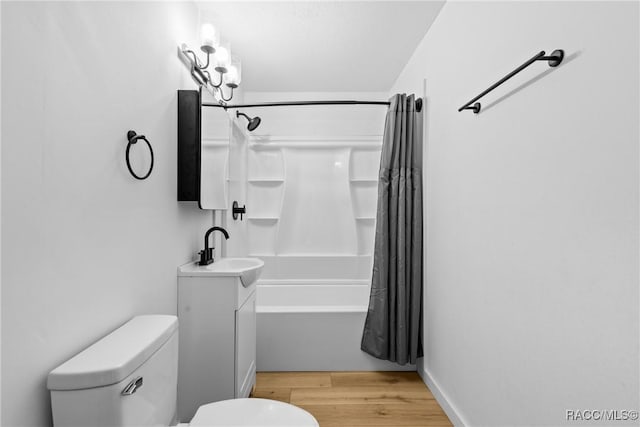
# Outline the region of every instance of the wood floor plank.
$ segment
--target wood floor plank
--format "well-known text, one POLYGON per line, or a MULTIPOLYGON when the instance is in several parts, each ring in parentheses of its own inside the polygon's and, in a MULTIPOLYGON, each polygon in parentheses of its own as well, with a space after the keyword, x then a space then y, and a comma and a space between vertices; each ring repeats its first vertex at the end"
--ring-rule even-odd
POLYGON ((415 426, 432 427, 451 426, 451 423, 435 401, 427 401, 417 405, 395 404, 370 404, 338 405, 296 405, 311 413, 317 420, 321 427, 334 427, 387 426, 391 425, 395 427, 415 426))
POLYGON ((250 397, 268 399, 280 401, 287 403, 290 403, 291 389, 289 388, 256 388, 250 397))
POLYGON ((413 386, 409 387, 400 386, 396 387, 382 386, 372 386, 370 387, 344 387, 292 389, 290 399, 290 403, 294 404, 323 405, 328 404, 332 405, 345 404, 357 404, 418 403, 434 399, 433 395, 426 387, 418 388, 413 386))
POLYGON ((416 372, 403 372, 380 371, 376 372, 331 372, 332 386, 337 387, 362 386, 371 386, 406 385, 415 385, 426 388, 423 381, 416 372))
POLYGON ((257 374, 256 385, 252 396, 289 402, 307 410, 315 416, 321 427, 450 427, 451 423, 429 390, 416 372, 261 372, 257 374))
POLYGON ((256 382, 256 388, 294 388, 317 387, 331 387, 331 374, 328 372, 262 372, 257 375, 256 382))

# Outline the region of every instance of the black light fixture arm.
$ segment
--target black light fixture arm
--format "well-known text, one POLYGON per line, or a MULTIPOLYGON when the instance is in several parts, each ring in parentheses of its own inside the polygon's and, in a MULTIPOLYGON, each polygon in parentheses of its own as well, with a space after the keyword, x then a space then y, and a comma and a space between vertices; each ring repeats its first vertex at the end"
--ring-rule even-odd
POLYGON ((201 68, 206 69, 210 64, 210 59, 211 53, 207 52, 206 53, 206 64, 201 68))
POLYGON ((216 91, 222 99, 219 104, 223 105, 233 97, 233 90, 238 84, 228 82, 226 85, 232 89, 229 97, 227 98, 222 91, 222 86, 225 81, 224 75, 228 72, 228 67, 215 66, 215 71, 219 76, 218 82, 214 82, 211 73, 207 68, 212 64, 211 55, 215 52, 214 48, 204 44, 201 49, 206 55, 206 63, 202 64, 201 60, 195 52, 187 47, 185 43, 179 47, 183 57, 183 61, 189 67, 191 75, 200 87, 205 87, 215 96, 216 91))
POLYGON ((223 83, 223 73, 219 71, 218 72, 220 78, 218 83, 216 84, 214 84, 212 79, 210 76, 210 84, 215 88, 221 88, 221 87, 223 83))
POLYGON ((562 61, 564 57, 564 51, 560 49, 553 51, 550 56, 546 56, 545 50, 538 53, 521 65, 484 91, 469 101, 458 109, 458 113, 464 110, 471 110, 476 114, 480 112, 481 108, 481 104, 477 101, 496 88, 532 64, 537 61, 548 61, 548 65, 551 67, 557 67, 562 61))
MULTIPOLYGON (((233 96, 233 92, 234 88, 232 87, 230 87, 230 94, 228 98, 227 99, 224 95, 224 92, 221 87, 220 90, 220 95, 221 99, 225 102, 227 102, 231 100, 233 96)), ((222 84, 222 80, 221 78, 221 82, 222 84)))
POLYGON ((190 49, 184 49, 183 52, 186 55, 190 55, 191 57, 191 61, 194 67, 201 71, 204 71, 210 64, 210 59, 211 53, 205 51, 206 55, 206 64, 202 65, 199 58, 198 57, 194 51, 190 49))

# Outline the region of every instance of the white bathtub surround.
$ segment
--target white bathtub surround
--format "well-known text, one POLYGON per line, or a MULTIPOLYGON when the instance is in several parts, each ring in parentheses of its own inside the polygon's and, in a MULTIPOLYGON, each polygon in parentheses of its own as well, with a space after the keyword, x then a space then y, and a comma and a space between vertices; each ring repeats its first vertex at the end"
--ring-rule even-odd
MULTIPOLYGON (((255 131, 236 140, 231 146, 230 173, 236 181, 231 183, 233 198, 246 205, 247 211, 244 221, 234 221, 227 215, 227 227, 232 235, 241 235, 244 239, 233 239, 227 244, 229 256, 297 256, 301 255, 344 256, 368 255, 372 246, 379 151, 386 107, 374 105, 326 106, 279 107, 244 110, 251 115, 259 114, 262 119, 260 127, 255 131), (299 200, 295 199, 297 194, 303 197, 299 200)), ((245 92, 245 103, 258 103, 276 100, 287 101, 345 99, 387 99, 387 94, 378 92, 319 93, 245 92)))
MULTIPOLYGON (((447 3, 390 92, 422 90, 423 78, 427 80, 425 181, 426 209, 425 370, 468 425, 548 426, 577 424, 566 417, 567 409, 637 409, 640 401, 638 284, 639 128, 639 2, 451 2, 447 3), (544 62, 530 67, 484 98, 481 114, 456 111, 463 103, 540 50, 565 49, 564 63, 551 70, 544 62)), ((637 424, 620 421, 615 425, 637 424)))
POLYGON ((247 201, 247 214, 250 255, 296 256, 303 255, 351 256, 371 254, 377 183, 376 166, 379 160, 381 135, 357 136, 287 136, 257 135, 250 138, 248 154, 247 201))
POLYGON ((402 366, 375 358, 361 351, 360 344, 369 296, 370 280, 333 280, 293 279, 291 280, 260 280, 257 289, 257 371, 312 371, 316 370, 335 371, 364 371, 415 370, 415 365, 402 366))
POLYGON ((372 255, 346 255, 342 256, 328 255, 276 255, 254 255, 265 262, 261 281, 272 280, 289 282, 302 279, 312 284, 314 280, 323 284, 326 280, 347 283, 355 281, 370 281, 372 265, 372 255))
MULTIPOLYGON (((241 166, 237 169, 245 176, 247 214, 243 223, 227 218, 228 230, 248 237, 245 244, 231 239, 228 243, 229 255, 258 257, 266 262, 258 288, 258 370, 376 370, 413 369, 385 363, 367 355, 359 349, 369 296, 380 146, 386 106, 359 105, 355 106, 319 106, 264 108, 260 110, 262 124, 230 159, 241 166)), ((384 93, 245 93, 245 102, 294 101, 316 99, 387 99, 384 93)))

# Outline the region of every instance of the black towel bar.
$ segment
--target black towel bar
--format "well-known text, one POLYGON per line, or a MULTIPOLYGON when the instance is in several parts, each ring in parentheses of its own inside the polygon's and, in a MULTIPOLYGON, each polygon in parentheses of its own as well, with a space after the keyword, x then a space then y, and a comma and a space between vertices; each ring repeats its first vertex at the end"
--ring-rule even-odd
POLYGON ((497 82, 458 109, 458 113, 464 110, 471 110, 477 115, 481 109, 481 103, 475 102, 517 74, 532 64, 537 61, 548 61, 548 65, 551 67, 557 67, 562 61, 564 57, 564 51, 560 49, 553 51, 550 56, 546 56, 545 51, 541 51, 497 82))

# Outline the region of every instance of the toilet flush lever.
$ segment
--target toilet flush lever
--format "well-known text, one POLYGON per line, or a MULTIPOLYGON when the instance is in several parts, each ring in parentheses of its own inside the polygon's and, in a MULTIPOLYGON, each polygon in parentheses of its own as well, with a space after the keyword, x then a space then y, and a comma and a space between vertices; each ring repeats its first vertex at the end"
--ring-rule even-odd
POLYGON ((125 396, 134 394, 137 390, 138 388, 142 387, 143 383, 143 377, 138 377, 133 380, 125 387, 121 393, 121 394, 125 396))

